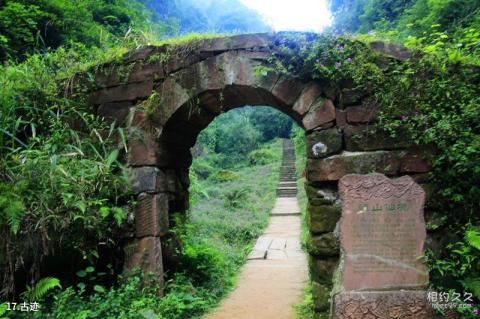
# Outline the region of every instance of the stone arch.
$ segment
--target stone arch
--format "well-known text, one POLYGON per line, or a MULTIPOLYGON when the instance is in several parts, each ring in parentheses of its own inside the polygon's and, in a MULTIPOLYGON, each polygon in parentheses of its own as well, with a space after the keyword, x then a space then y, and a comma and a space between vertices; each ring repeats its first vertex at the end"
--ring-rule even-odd
MULTIPOLYGON (((97 89, 90 94, 90 101, 97 113, 129 128, 127 163, 130 168, 132 186, 139 199, 135 214, 135 238, 127 249, 127 267, 140 266, 146 271, 154 271, 162 281, 163 265, 161 241, 167 233, 169 212, 186 210, 188 206, 188 168, 191 163, 190 147, 194 145, 197 134, 218 115, 233 108, 248 105, 266 105, 274 107, 288 115, 305 130, 307 147, 306 188, 308 200, 307 216, 309 228, 308 250, 315 309, 319 312, 329 311, 329 293, 333 285, 333 273, 338 264, 339 246, 334 230, 340 215, 338 195, 338 180, 346 174, 379 172, 392 176, 403 174, 413 175, 418 182, 425 182, 429 168, 422 158, 422 151, 412 147, 402 139, 395 139, 371 130, 378 108, 369 97, 370 92, 358 91, 347 86, 334 91, 326 79, 305 81, 269 68, 271 60, 283 52, 279 49, 286 41, 284 35, 254 34, 198 41, 192 44, 177 46, 148 47, 132 53, 125 58, 120 65, 105 65, 94 75, 97 89)), ((403 60, 408 52, 395 46, 383 45, 381 49, 386 58, 403 60)), ((316 37, 311 35, 300 35, 309 41, 316 37)))

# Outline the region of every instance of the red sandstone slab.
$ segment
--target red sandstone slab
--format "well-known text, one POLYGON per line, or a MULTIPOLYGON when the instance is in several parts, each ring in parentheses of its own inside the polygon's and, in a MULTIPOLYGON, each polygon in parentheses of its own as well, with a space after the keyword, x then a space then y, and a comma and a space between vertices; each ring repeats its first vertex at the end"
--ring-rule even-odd
POLYGON ((434 314, 430 305, 428 304, 425 291, 402 291, 378 292, 348 292, 337 295, 334 298, 333 319, 387 319, 412 318, 425 319, 434 318, 434 314))
POLYGON ((369 175, 346 175, 338 182, 342 201, 342 216, 340 220, 340 239, 344 262, 342 272, 342 285, 345 291, 362 290, 414 289, 425 287, 428 282, 428 276, 426 267, 422 260, 423 250, 426 234, 423 212, 425 197, 425 192, 411 177, 405 176, 395 179, 390 179, 380 173, 369 175))

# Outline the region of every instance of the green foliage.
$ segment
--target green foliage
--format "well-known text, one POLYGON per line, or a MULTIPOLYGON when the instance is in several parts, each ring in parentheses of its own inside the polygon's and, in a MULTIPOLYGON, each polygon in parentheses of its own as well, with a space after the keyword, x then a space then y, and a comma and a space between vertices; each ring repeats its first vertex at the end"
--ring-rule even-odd
MULTIPOLYGON (((61 95, 73 74, 91 65, 93 59, 105 57, 104 53, 78 46, 76 50, 60 49, 53 53, 32 56, 21 64, 15 65, 6 64, 1 66, 0 130, 0 231, 4 239, 0 248, 2 255, 7 256, 6 262, 11 265, 21 264, 25 261, 32 264, 30 273, 34 274, 39 270, 42 257, 57 251, 60 241, 64 250, 77 253, 93 264, 98 258, 98 244, 102 241, 107 247, 114 245, 115 234, 125 227, 126 213, 122 206, 128 197, 121 198, 128 192, 127 179, 118 160, 118 145, 113 144, 110 137, 116 133, 123 134, 117 128, 86 112, 88 106, 82 93, 68 97, 61 95), (26 244, 18 245, 19 241, 26 244)), ((8 267, 1 293, 5 294, 13 289, 13 280, 9 273, 15 271, 14 267, 8 267)))
POLYGON ((467 230, 465 237, 469 245, 473 246, 474 247, 479 250, 480 250, 480 227, 478 226, 476 227, 471 227, 471 228, 467 230))
MULTIPOLYGON (((480 234, 478 227, 469 225, 465 229, 465 237, 461 240, 452 242, 445 247, 445 250, 438 255, 431 251, 427 251, 427 259, 429 266, 431 279, 434 283, 435 287, 447 291, 457 291, 464 290, 473 294, 478 301, 480 298, 480 276, 478 271, 480 268, 480 250, 478 246, 480 234)), ((471 309, 456 309, 467 318, 474 318, 471 309)))
POLYGON ((353 1, 331 0, 330 5, 335 18, 333 29, 341 32, 346 31, 350 32, 373 33, 375 38, 389 41, 400 42, 410 47, 420 47, 426 51, 445 56, 453 60, 479 64, 480 20, 480 3, 475 0, 446 1, 442 0, 391 0, 387 1, 373 0, 357 0, 353 1))
POLYGON ((197 143, 194 149, 194 153, 202 156, 193 164, 192 168, 199 177, 204 178, 211 177, 215 170, 214 167, 219 167, 225 169, 229 169, 236 168, 253 164, 267 164, 270 160, 274 160, 273 153, 269 152, 269 146, 263 147, 274 139, 280 137, 288 137, 292 126, 292 120, 286 115, 270 107, 255 106, 257 107, 245 107, 232 110, 219 116, 205 129, 200 133, 197 139, 197 143))
POLYGON ((245 188, 241 188, 237 189, 233 189, 233 190, 229 192, 224 194, 224 206, 227 208, 237 208, 242 206, 245 202, 249 190, 245 188))
MULTIPOLYGON (((429 53, 415 51, 416 58, 401 63, 378 55, 362 42, 352 38, 323 35, 310 45, 302 45, 304 39, 297 39, 296 45, 292 45, 293 39, 281 44, 281 49, 287 53, 280 59, 280 66, 276 66, 280 71, 292 73, 309 80, 309 70, 313 70, 312 78, 322 80, 328 78, 330 85, 339 89, 346 87, 373 95, 373 101, 380 106, 377 128, 388 131, 391 135, 400 134, 406 139, 435 151, 434 156, 427 159, 433 167, 430 178, 436 190, 435 200, 428 203, 428 212, 433 216, 439 216, 444 224, 436 230, 464 237, 466 224, 478 225, 480 221, 477 212, 480 208, 478 199, 480 195, 480 167, 478 161, 480 157, 480 113, 478 109, 480 92, 479 85, 478 67, 459 64, 457 58, 452 58, 443 52, 443 46, 429 49, 429 53)), ((474 278, 478 268, 474 262, 479 256, 472 246, 462 241, 446 249, 444 254, 432 256, 429 260, 429 265, 436 275, 432 276, 432 282, 445 289, 456 288, 467 278, 474 278), (462 252, 457 255, 453 250, 462 252)))
MULTIPOLYGON (((268 215, 273 206, 275 195, 275 185, 278 179, 278 163, 266 166, 255 166, 243 168, 235 173, 239 177, 234 181, 223 181, 201 180, 202 184, 201 190, 212 197, 198 197, 186 219, 181 217, 174 218, 176 226, 172 231, 181 238, 183 248, 180 254, 180 263, 175 273, 168 273, 163 298, 158 297, 159 291, 154 278, 147 279, 147 284, 141 284, 145 278, 139 271, 127 278, 120 277, 116 285, 110 288, 92 286, 90 290, 84 285, 78 285, 50 295, 53 300, 52 304, 45 302, 45 308, 28 318, 56 319, 61 318, 92 318, 121 319, 154 318, 169 319, 200 318, 204 313, 217 304, 222 296, 232 289, 239 269, 245 261, 254 239, 260 235, 268 220, 268 215), (238 188, 249 190, 243 194, 242 204, 228 210, 223 207, 224 198, 238 188), (257 183, 260 178, 263 183, 257 183)), ((88 267, 76 273, 85 281, 96 273, 93 267, 88 267)), ((276 153, 281 154, 280 142, 271 145, 276 153)), ((95 285, 97 281, 93 280, 90 285, 95 285)))
POLYGON ((45 296, 49 291, 55 288, 61 288, 60 281, 59 279, 52 277, 46 277, 41 279, 33 286, 27 286, 27 290, 22 293, 20 297, 24 300, 30 301, 39 300, 45 296))
POLYGON ((295 305, 295 309, 296 315, 298 319, 313 319, 315 316, 315 310, 313 301, 312 288, 311 283, 309 282, 303 293, 304 293, 303 298, 300 303, 295 305))
POLYGON ((70 0, 59 1, 55 0, 8 0, 0 9, 0 59, 4 60, 9 57, 13 59, 23 58, 33 52, 75 43, 80 43, 89 47, 94 46, 116 44, 124 41, 124 38, 135 32, 146 35, 149 30, 156 32, 159 36, 165 31, 166 25, 158 22, 154 24, 149 21, 149 14, 145 9, 140 1, 116 0, 112 1, 102 0, 86 0, 81 2, 70 0))

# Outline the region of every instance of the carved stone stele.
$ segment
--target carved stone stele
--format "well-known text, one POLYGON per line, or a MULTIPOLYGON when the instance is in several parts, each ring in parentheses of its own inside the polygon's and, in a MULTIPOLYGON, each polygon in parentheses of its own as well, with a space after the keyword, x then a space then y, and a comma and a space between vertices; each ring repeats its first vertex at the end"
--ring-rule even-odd
POLYGON ((426 233, 423 211, 425 192, 411 177, 405 176, 395 179, 390 179, 381 174, 371 174, 369 175, 347 175, 340 180, 339 187, 342 200, 342 213, 339 230, 341 247, 343 259, 342 278, 343 291, 358 291, 412 289, 424 289, 428 282, 428 275, 423 256, 426 233))

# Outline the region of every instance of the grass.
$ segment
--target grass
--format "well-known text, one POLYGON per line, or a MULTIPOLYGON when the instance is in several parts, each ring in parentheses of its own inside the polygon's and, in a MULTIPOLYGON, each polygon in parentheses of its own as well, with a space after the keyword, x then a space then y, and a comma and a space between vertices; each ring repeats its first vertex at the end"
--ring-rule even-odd
MULTIPOLYGON (((189 212, 188 221, 188 226, 183 236, 183 240, 187 255, 194 258, 187 261, 190 267, 194 267, 190 271, 197 273, 203 282, 202 286, 208 289, 207 303, 203 310, 206 311, 214 307, 234 287, 240 268, 246 261, 249 253, 257 237, 261 234, 268 223, 268 218, 276 197, 275 188, 278 178, 280 161, 276 161, 270 164, 244 167, 230 173, 227 180, 219 181, 215 177, 197 181, 201 185, 202 192, 189 212), (208 261, 198 257, 202 255, 209 255, 208 261)), ((281 153, 281 145, 278 141, 270 145, 271 150, 277 154, 281 153)))
MULTIPOLYGON (((181 237, 183 249, 180 264, 176 272, 168 274, 165 286, 165 296, 159 299, 155 278, 150 278, 149 285, 141 284, 146 280, 141 273, 125 278, 120 277, 116 285, 112 287, 74 286, 54 289, 39 301, 41 310, 34 313, 9 312, 8 314, 0 308, 0 316, 7 314, 8 318, 77 319, 97 318, 110 319, 173 319, 200 318, 217 304, 234 287, 240 267, 244 264, 256 238, 260 235, 267 224, 269 213, 273 207, 276 196, 275 190, 279 172, 281 145, 278 140, 267 147, 278 156, 270 164, 242 167, 230 173, 227 180, 219 181, 216 177, 197 181, 197 187, 201 186, 202 191, 188 213, 187 218, 178 218, 178 223, 174 231, 181 237)), ((95 271, 87 276, 96 276, 95 271)))

